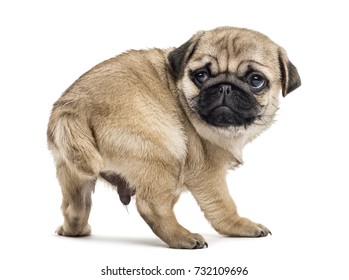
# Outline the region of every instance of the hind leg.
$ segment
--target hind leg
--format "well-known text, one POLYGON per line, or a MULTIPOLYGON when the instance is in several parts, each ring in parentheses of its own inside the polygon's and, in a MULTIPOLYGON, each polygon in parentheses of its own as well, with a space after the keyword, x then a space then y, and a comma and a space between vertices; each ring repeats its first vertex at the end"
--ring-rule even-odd
POLYGON ((96 179, 83 175, 69 167, 68 167, 66 163, 61 163, 57 168, 57 176, 60 183, 63 197, 61 209, 64 217, 64 224, 57 229, 57 234, 65 236, 85 236, 90 235, 91 231, 90 227, 88 224, 88 220, 92 204, 91 195, 95 185, 96 179))

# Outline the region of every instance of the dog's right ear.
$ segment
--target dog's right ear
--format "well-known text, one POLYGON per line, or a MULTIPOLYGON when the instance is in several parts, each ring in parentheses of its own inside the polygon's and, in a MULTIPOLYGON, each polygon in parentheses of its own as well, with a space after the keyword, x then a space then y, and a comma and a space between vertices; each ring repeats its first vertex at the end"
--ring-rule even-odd
POLYGON ((196 33, 192 38, 179 47, 175 49, 168 54, 168 60, 170 65, 173 72, 177 77, 177 78, 183 75, 183 71, 186 65, 195 51, 197 45, 200 39, 203 35, 205 31, 201 31, 197 33, 196 33))

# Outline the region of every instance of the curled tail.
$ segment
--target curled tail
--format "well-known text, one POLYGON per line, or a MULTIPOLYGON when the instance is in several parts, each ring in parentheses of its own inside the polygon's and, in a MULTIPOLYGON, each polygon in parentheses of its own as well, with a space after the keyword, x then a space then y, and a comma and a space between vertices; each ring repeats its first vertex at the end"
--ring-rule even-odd
POLYGON ((52 151, 58 168, 60 163, 65 163, 71 168, 73 168, 82 175, 88 176, 97 177, 102 167, 102 158, 97 148, 96 142, 91 129, 86 119, 71 113, 62 113, 58 114, 53 111, 49 123, 47 133, 49 147, 52 151))

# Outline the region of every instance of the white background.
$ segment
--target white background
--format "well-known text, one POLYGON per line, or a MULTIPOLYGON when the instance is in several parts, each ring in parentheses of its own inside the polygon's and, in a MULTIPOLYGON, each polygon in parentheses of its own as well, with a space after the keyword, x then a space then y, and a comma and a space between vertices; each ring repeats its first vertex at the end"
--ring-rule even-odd
MULTIPOLYGON (((349 93, 348 54, 348 11, 345 1, 200 1, 13 1, 0 3, 0 159, 1 163, 0 216, 0 279, 149 279, 145 277, 122 277, 100 276, 101 269, 106 267, 152 268, 158 265, 163 268, 184 268, 192 271, 190 275, 168 279, 217 279, 213 276, 194 276, 194 266, 240 266, 248 268, 249 274, 241 279, 348 279, 348 178, 348 109, 349 93), (274 235, 259 239, 237 239, 220 237, 208 224, 190 194, 184 194, 175 209, 180 222, 192 231, 202 233, 210 245, 207 250, 169 250, 151 231, 138 214, 133 200, 126 210, 121 204, 116 193, 102 184, 97 185, 90 221, 94 234, 90 237, 78 239, 58 237, 53 232, 63 220, 59 209, 61 197, 52 159, 46 147, 46 127, 52 104, 69 85, 82 74, 96 64, 128 49, 179 46, 198 30, 214 28, 222 25, 245 27, 263 32, 286 49, 292 62, 296 65, 302 78, 302 86, 283 100, 275 125, 247 147, 244 152, 245 165, 228 175, 230 190, 241 214, 268 226, 274 235)), ((231 276, 215 276, 219 279, 232 279, 231 276)))

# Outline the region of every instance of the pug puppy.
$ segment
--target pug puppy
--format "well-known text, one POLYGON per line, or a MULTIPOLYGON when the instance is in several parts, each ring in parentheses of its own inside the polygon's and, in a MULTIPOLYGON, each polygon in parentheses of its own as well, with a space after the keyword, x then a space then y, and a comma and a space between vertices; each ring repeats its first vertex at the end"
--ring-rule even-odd
POLYGON ((210 224, 220 234, 232 237, 263 237, 271 233, 268 228, 239 215, 235 204, 228 191, 225 177, 227 170, 242 164, 242 148, 271 125, 279 105, 279 91, 284 96, 300 86, 301 82, 296 68, 287 57, 285 50, 260 33, 251 30, 229 27, 222 27, 209 31, 199 32, 180 47, 171 49, 132 50, 101 63, 83 75, 63 93, 53 107, 48 126, 47 134, 49 147, 54 157, 63 197, 62 208, 65 223, 57 229, 57 234, 65 236, 86 236, 91 232, 88 220, 91 207, 91 194, 94 190, 96 180, 103 179, 116 188, 123 204, 127 205, 135 194, 137 210, 156 235, 171 248, 202 248, 208 245, 201 235, 189 231, 178 223, 173 208, 183 190, 190 190, 210 224))

